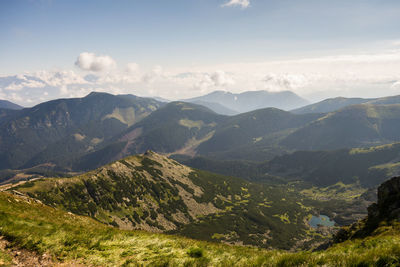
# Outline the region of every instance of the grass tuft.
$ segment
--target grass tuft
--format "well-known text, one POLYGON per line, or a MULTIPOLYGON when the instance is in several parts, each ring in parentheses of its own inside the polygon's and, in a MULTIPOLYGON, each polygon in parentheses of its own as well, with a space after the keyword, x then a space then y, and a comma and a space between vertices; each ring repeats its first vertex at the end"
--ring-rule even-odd
POLYGON ((203 257, 203 249, 198 247, 191 247, 193 248, 189 248, 187 252, 188 255, 193 258, 199 258, 203 257))

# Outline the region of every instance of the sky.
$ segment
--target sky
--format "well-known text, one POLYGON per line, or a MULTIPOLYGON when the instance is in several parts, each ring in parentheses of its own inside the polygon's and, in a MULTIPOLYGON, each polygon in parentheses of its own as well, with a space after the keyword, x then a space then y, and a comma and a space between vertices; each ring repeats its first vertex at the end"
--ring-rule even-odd
POLYGON ((253 90, 281 91, 290 90, 313 102, 330 97, 377 97, 400 94, 400 1, 394 0, 175 0, 0 0, 0 97, 25 106, 32 106, 38 103, 56 98, 81 97, 93 91, 101 91, 116 94, 133 94, 141 96, 157 96, 173 100, 197 96, 217 90, 231 91, 236 93, 253 90))

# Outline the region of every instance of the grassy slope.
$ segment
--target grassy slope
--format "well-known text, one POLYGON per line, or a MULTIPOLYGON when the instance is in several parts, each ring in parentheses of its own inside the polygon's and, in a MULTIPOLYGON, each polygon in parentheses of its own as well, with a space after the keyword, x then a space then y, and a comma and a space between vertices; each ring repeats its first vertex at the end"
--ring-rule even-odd
POLYGON ((45 163, 52 162, 67 169, 75 158, 92 150, 103 142, 119 133, 145 117, 163 104, 152 99, 136 97, 131 95, 122 95, 116 96, 104 93, 92 93, 83 98, 61 99, 45 102, 33 107, 14 112, 0 120, 0 169, 14 168, 26 168, 45 163))
POLYGON ((314 200, 296 191, 297 184, 275 186, 251 183, 244 180, 191 169, 172 160, 155 153, 147 153, 146 155, 129 157, 80 176, 69 178, 36 180, 15 188, 19 191, 41 200, 45 203, 77 214, 90 216, 102 222, 127 229, 142 229, 154 231, 168 231, 203 240, 216 241, 288 249, 299 246, 302 240, 319 241, 330 236, 322 236, 308 227, 307 223, 311 215, 321 213, 329 215, 340 214, 349 203, 341 200, 329 201, 314 200))
POLYGON ((397 142, 399 141, 398 133, 400 128, 400 105, 376 105, 363 104, 346 107, 335 112, 330 113, 324 117, 316 120, 286 137, 280 144, 290 149, 301 150, 327 150, 344 148, 349 147, 365 147, 375 145, 397 142))
POLYGON ((203 157, 187 158, 179 159, 184 164, 196 168, 226 175, 234 175, 250 181, 264 181, 268 182, 277 181, 299 180, 309 182, 318 186, 329 186, 341 182, 348 184, 358 182, 364 187, 374 187, 389 178, 400 174, 400 166, 399 162, 400 152, 400 143, 392 143, 392 144, 363 148, 345 149, 329 151, 298 151, 293 153, 275 157, 271 160, 260 163, 245 161, 221 161, 203 157))
MULTIPOLYGON (((365 239, 348 241, 334 246, 325 251, 290 253, 274 250, 269 251, 255 248, 231 246, 187 239, 182 237, 148 233, 139 231, 123 231, 102 224, 89 218, 70 214, 47 206, 27 198, 18 197, 5 193, 0 193, 0 234, 4 236, 11 241, 11 245, 43 253, 49 253, 55 261, 66 262, 77 261, 86 265, 105 266, 134 266, 138 265, 161 266, 299 266, 303 265, 312 266, 369 266, 375 264, 379 266, 391 266, 384 263, 400 264, 400 238, 398 226, 386 227, 385 231, 365 239)), ((2 252, 2 257, 9 261, 9 256, 2 252)))

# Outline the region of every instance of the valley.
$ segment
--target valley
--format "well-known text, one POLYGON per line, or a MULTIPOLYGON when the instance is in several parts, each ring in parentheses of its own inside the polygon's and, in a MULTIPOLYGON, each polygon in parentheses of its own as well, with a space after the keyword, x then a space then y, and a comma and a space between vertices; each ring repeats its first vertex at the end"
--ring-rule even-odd
MULTIPOLYGON (((102 93, 93 93, 81 99, 61 100, 41 104, 29 109, 6 111, 0 122, 2 138, 3 163, 0 173, 2 195, 6 198, 42 206, 70 216, 83 216, 84 220, 92 220, 123 240, 140 232, 137 245, 152 236, 165 240, 160 249, 175 250, 179 242, 192 242, 194 251, 199 250, 202 256, 191 256, 192 252, 179 249, 177 253, 143 259, 142 264, 169 262, 178 266, 187 261, 195 265, 225 264, 228 260, 204 252, 204 245, 229 253, 242 253, 240 257, 253 257, 256 249, 267 249, 254 259, 261 266, 272 260, 274 266, 293 259, 313 260, 327 257, 334 247, 322 252, 303 252, 332 246, 332 240, 350 238, 355 234, 344 234, 342 227, 355 223, 368 215, 368 209, 376 200, 377 187, 386 180, 399 174, 400 147, 396 135, 398 105, 365 104, 351 105, 330 113, 295 113, 272 108, 266 108, 235 115, 222 115, 202 105, 180 101, 167 103, 128 95, 118 96, 102 93), (173 254, 179 261, 170 261, 173 254), (22 153, 18 147, 28 149, 22 153)), ((121 256, 76 254, 80 262, 111 265, 113 260, 122 261, 121 256)), ((40 254, 49 251, 49 247, 43 250, 19 241, 14 243, 6 235, 5 239, 18 249, 27 249, 35 262, 46 261, 40 254)), ((66 256, 61 260, 67 262, 72 260, 65 244, 58 250, 50 250, 66 256)), ((125 255, 126 265, 140 262, 125 255)), ((52 246, 60 243, 59 236, 53 236, 52 246)), ((46 246, 39 234, 37 243, 46 246)), ((92 244, 88 244, 89 251, 98 249, 92 244)), ((154 252, 153 245, 149 245, 148 255, 154 252)), ((11 254, 5 249, 4 260, 11 254)), ((378 235, 377 240, 386 239, 378 235)), ((81 243, 79 249, 85 249, 81 243)))

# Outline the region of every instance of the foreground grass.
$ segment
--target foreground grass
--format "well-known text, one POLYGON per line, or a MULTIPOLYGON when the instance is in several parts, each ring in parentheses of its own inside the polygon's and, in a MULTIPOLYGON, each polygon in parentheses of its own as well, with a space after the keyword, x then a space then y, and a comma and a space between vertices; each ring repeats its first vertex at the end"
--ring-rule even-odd
POLYGON ((10 266, 11 264, 11 257, 4 251, 0 249, 0 266, 10 266))
MULTIPOLYGON (((76 261, 89 265, 102 266, 135 266, 140 265, 163 266, 316 266, 320 265, 329 266, 398 266, 400 262, 400 238, 398 230, 388 226, 382 234, 362 240, 348 241, 321 252, 305 252, 291 253, 275 250, 271 251, 254 248, 230 246, 221 244, 197 241, 181 237, 159 234, 154 234, 138 231, 123 231, 102 224, 89 218, 75 215, 52 208, 25 198, 18 197, 5 193, 0 193, 0 234, 6 237, 14 246, 52 255, 55 261, 63 262, 76 261)), ((7 255, 0 254, 0 258, 7 258, 7 255)))

